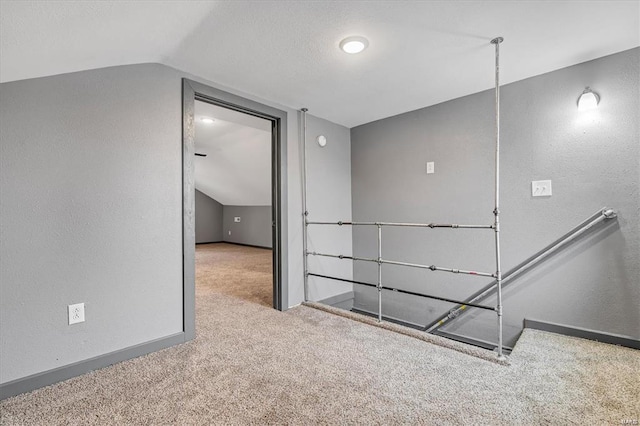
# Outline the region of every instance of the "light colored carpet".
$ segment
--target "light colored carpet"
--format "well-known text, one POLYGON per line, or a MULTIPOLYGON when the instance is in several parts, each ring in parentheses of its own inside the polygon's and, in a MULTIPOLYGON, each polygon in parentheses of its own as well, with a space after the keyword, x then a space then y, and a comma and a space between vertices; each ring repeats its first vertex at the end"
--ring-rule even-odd
POLYGON ((272 250, 224 243, 215 243, 213 244, 200 244, 196 246, 196 278, 197 294, 207 292, 219 293, 236 297, 270 307, 273 306, 272 296, 273 292, 272 259, 272 250))
POLYGON ((0 402, 1 425, 172 424, 215 424, 234 425, 257 424, 571 424, 615 424, 640 418, 640 351, 526 329, 511 355, 511 366, 503 366, 407 336, 304 306, 281 313, 260 304, 223 294, 199 281, 197 288, 197 337, 194 341, 109 367, 86 375, 0 402))

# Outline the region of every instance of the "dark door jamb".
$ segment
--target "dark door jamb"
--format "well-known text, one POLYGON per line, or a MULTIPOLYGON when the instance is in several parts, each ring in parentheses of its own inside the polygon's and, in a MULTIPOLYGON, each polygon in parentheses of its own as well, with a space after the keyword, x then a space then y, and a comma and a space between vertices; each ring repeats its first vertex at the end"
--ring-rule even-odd
POLYGON ((287 196, 287 170, 286 166, 287 140, 287 113, 269 106, 184 78, 183 83, 183 141, 182 145, 183 213, 183 327, 186 341, 195 338, 195 211, 194 144, 195 132, 194 119, 195 101, 198 100, 269 120, 272 124, 272 206, 273 274, 273 308, 280 310, 286 310, 288 306, 287 263, 287 196))

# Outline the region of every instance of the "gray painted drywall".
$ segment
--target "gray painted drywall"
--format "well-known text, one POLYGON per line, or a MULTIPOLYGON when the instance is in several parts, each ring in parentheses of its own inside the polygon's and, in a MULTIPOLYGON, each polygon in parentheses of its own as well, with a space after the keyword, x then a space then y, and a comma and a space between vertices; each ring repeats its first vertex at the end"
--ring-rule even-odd
POLYGON ((223 241, 268 248, 272 248, 272 210, 271 206, 225 206, 223 208, 223 241), (240 217, 240 222, 234 222, 234 217, 240 217))
POLYGON ((200 191, 196 190, 195 193, 195 239, 196 243, 204 243, 219 242, 223 241, 222 229, 223 215, 223 205, 200 191))
MULTIPOLYGON (((309 115, 307 119, 307 207, 309 221, 347 221, 351 219, 351 144, 349 129, 309 115), (320 147, 316 141, 318 135, 324 135, 328 141, 325 147, 320 147)), ((317 226, 309 225, 308 250, 326 253, 352 255, 352 229, 346 226, 317 226)), ((308 266, 309 272, 349 279, 353 278, 353 268, 352 261, 321 257, 309 256, 308 266)), ((353 290, 353 284, 314 277, 309 277, 309 300, 318 301, 349 292, 353 290)))
MULTIPOLYGON (((143 64, 114 67, 0 84, 0 257, 2 265, 0 269, 0 384, 66 366, 170 336, 182 330, 182 185, 181 181, 182 83, 184 77, 288 112, 286 135, 286 182, 282 255, 284 259, 283 281, 288 282, 288 307, 301 303, 303 295, 299 112, 162 65, 143 64), (87 322, 68 327, 66 306, 85 301, 87 322)), ((350 184, 315 194, 316 200, 331 200, 330 194, 337 194, 339 199, 350 199, 350 184)), ((348 147, 349 129, 319 120, 317 131, 338 132, 348 147)), ((327 250, 343 249, 344 243, 327 241, 327 250)))
MULTIPOLYGON (((639 112, 640 49, 635 49, 504 86, 501 91, 501 232, 503 268, 504 272, 552 241, 605 205, 619 210, 618 220, 609 222, 509 285, 504 294, 505 343, 512 346, 522 327, 523 317, 534 317, 545 321, 640 338, 640 169, 639 112), (602 97, 597 111, 580 113, 576 107, 577 98, 587 85, 602 97), (532 198, 531 180, 552 179, 553 197, 532 198)), ((352 185, 354 221, 400 221, 491 224, 493 219, 494 133, 493 91, 487 91, 390 118, 352 129, 352 185), (425 174, 425 162, 435 161, 435 174, 425 174)), ((491 272, 495 270, 492 230, 383 229, 383 258, 491 272)), ((487 283, 486 279, 384 265, 383 281, 401 288, 462 299, 487 283)), ((449 310, 449 304, 384 293, 383 314, 424 325, 449 310)), ((473 311, 444 330, 495 342, 495 313, 473 311)), ((359 256, 376 257, 375 231, 363 227, 354 229, 354 253, 359 256)), ((355 308, 377 311, 375 292, 355 285, 355 308)), ((354 264, 354 279, 371 282, 376 281, 376 264, 354 264)), ((500 51, 508 56, 508 43, 500 51)))
POLYGON ((2 335, 0 346, 0 379, 2 383, 182 332, 182 265, 181 104, 179 80, 167 67, 149 66, 113 68, 0 84, 0 215, 1 219, 0 319, 2 335), (67 325, 67 304, 85 302, 86 322, 71 326, 67 325))
MULTIPOLYGON (((288 286, 288 306, 302 302, 302 235, 299 112, 159 64, 141 64, 100 69, 0 84, 0 234, 0 330, 0 380, 3 384, 174 335, 182 330, 182 185, 181 181, 182 77, 187 78, 287 111, 285 180, 287 189, 283 196, 283 285, 288 286), (67 326, 67 304, 86 302, 86 323, 67 326)), ((323 121, 319 129, 339 129, 348 145, 349 130, 323 121)), ((351 196, 349 185, 331 189, 342 198, 351 196)))

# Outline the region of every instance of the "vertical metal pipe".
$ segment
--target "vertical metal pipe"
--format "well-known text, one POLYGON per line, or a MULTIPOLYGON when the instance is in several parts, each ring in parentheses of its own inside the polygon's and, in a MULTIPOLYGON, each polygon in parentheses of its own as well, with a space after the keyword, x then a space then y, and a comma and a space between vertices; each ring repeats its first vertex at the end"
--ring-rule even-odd
POLYGON ((302 187, 302 210, 303 234, 302 238, 303 250, 303 270, 304 300, 305 302, 309 301, 308 276, 308 248, 307 244, 308 236, 308 229, 307 218, 308 214, 307 205, 307 169, 306 146, 307 122, 307 108, 301 108, 302 130, 302 142, 301 146, 302 154, 302 167, 301 171, 302 187))
POLYGON ((378 234, 378 258, 377 256, 378 264, 378 281, 377 285, 378 295, 378 322, 382 322, 382 226, 379 224, 377 224, 378 234))
POLYGON ((491 40, 491 44, 495 44, 495 206, 494 213, 495 221, 494 225, 495 237, 496 271, 497 300, 496 313, 497 311, 498 332, 498 341, 497 352, 499 360, 504 358, 503 351, 502 290, 501 258, 500 251, 500 222, 499 218, 500 214, 500 152, 500 94, 499 71, 499 46, 504 40, 501 36, 491 40))

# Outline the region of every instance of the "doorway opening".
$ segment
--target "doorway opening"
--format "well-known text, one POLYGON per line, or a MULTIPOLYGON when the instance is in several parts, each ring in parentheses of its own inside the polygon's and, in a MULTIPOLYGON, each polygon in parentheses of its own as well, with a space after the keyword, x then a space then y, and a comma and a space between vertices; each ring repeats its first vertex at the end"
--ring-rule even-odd
POLYGON ((286 275, 286 112, 183 78, 183 220, 184 328, 187 339, 195 337, 196 266, 198 269, 198 291, 215 292, 284 310, 289 306, 286 275))
POLYGON ((273 306, 272 292, 273 282, 272 254, 273 242, 272 228, 271 181, 271 122, 265 119, 205 102, 196 99, 194 112, 195 130, 195 192, 196 291, 220 293, 262 305, 273 306))

